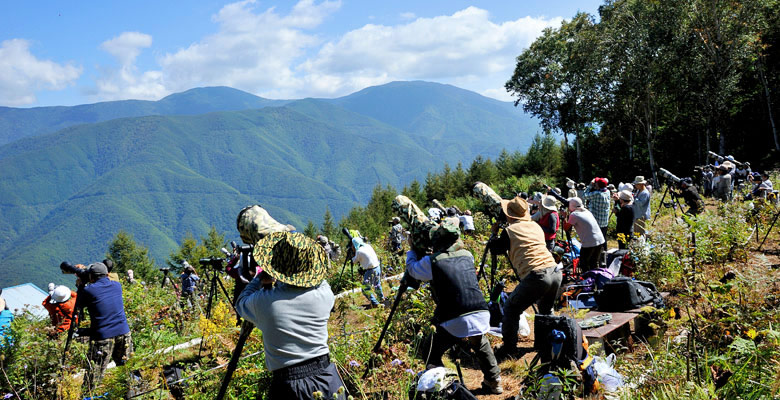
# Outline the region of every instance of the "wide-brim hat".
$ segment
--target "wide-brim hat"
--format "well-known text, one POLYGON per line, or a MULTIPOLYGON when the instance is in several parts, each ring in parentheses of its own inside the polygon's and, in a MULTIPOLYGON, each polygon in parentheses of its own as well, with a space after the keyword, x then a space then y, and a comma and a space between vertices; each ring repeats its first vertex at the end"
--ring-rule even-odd
POLYGON ((70 289, 64 285, 56 286, 50 296, 49 304, 53 304, 62 303, 68 301, 71 297, 72 294, 70 289))
POLYGON ((543 195, 540 204, 541 207, 547 210, 552 211, 556 211, 557 209, 557 203, 554 197, 552 196, 547 195, 543 195))
POLYGON ((633 195, 631 191, 627 190, 623 190, 618 193, 619 199, 630 202, 633 201, 633 195))
POLYGON ((724 161, 722 164, 722 166, 727 167, 725 168, 731 169, 735 166, 734 165, 731 161, 724 161))
POLYGON ((511 200, 507 200, 501 199, 501 205, 502 209, 507 218, 511 220, 519 220, 523 219, 528 218, 528 211, 529 207, 527 201, 519 196, 517 196, 511 200))
POLYGON ((315 241, 299 233, 281 232, 275 232, 269 234, 255 244, 253 252, 254 259, 263 270, 276 280, 291 285, 306 288, 317 286, 323 281, 328 271, 328 261, 324 251, 315 241))
POLYGON ((640 184, 646 184, 647 182, 644 177, 645 176, 636 176, 633 182, 632 183, 633 185, 640 184))

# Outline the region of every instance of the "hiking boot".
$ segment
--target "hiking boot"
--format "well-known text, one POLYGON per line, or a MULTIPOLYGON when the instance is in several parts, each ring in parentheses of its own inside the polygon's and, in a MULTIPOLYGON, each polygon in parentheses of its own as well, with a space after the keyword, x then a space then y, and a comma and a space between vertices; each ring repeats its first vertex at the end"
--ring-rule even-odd
POLYGON ((481 387, 483 391, 489 394, 503 394, 503 389, 500 381, 483 380, 481 387))

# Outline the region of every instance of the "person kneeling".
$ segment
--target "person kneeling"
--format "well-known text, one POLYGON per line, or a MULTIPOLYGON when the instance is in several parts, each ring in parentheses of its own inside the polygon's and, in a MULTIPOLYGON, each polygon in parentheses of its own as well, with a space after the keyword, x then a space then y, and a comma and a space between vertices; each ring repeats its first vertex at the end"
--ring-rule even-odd
POLYGON ((479 287, 472 254, 463 247, 458 226, 447 222, 431 230, 430 235, 434 253, 420 258, 415 250, 410 250, 407 254, 407 272, 412 278, 422 281, 430 281, 436 307, 434 320, 438 322, 427 364, 428 368, 443 366, 442 355, 459 342, 464 341, 475 351, 483 376, 482 389, 490 393, 499 394, 503 392, 500 382, 500 370, 486 335, 490 328, 490 314, 484 296, 479 287))
POLYGON ((327 324, 335 299, 328 283, 324 280, 329 266, 324 250, 312 240, 299 233, 277 232, 268 235, 256 243, 253 252, 254 258, 263 271, 256 276, 239 295, 235 308, 241 316, 251 322, 261 330, 267 367, 273 373, 269 398, 276 399, 314 399, 317 391, 327 399, 346 399, 346 390, 334 364, 330 360, 329 356, 327 324))

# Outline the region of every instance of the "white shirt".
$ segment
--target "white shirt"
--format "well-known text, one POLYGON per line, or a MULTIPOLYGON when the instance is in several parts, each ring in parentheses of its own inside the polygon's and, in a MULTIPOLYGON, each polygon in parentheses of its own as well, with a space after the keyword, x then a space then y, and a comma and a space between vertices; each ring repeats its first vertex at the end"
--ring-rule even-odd
POLYGON ((459 218, 461 223, 463 224, 463 229, 466 230, 473 230, 475 229, 473 219, 474 218, 470 215, 461 215, 459 218))
POLYGON ((356 256, 351 260, 360 264, 361 269, 365 270, 369 270, 380 266, 380 262, 376 253, 374 249, 368 244, 363 244, 356 252, 356 256))

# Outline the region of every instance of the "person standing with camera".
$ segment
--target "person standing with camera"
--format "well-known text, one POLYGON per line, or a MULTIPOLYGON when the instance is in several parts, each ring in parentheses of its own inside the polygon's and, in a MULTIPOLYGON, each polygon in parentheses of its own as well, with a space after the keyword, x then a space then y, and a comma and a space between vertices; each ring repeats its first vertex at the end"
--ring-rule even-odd
POLYGON ((323 249, 311 239, 299 233, 275 232, 267 235, 254 245, 253 257, 262 269, 238 296, 235 309, 241 316, 261 330, 266 364, 272 375, 269 397, 273 399, 314 399, 314 392, 320 392, 324 399, 344 399, 348 396, 335 365, 330 360, 328 342, 328 321, 335 298, 326 279, 329 263, 323 249))
POLYGON ((359 237, 353 237, 352 244, 355 251, 355 255, 351 260, 359 264, 362 275, 362 293, 370 302, 370 308, 374 308, 379 307, 384 300, 384 296, 381 284, 381 264, 375 251, 371 245, 365 242, 359 237))
MULTIPOLYGON (((490 251, 495 254, 504 254, 509 252, 509 259, 519 282, 506 301, 502 323, 503 346, 497 354, 501 356, 516 355, 520 314, 533 304, 538 303, 540 314, 551 314, 562 279, 562 272, 556 269, 557 265, 551 253, 547 248, 544 233, 541 227, 530 218, 528 201, 518 196, 511 200, 501 200, 501 207, 508 224, 501 236, 496 240, 492 241, 490 251)), ((493 227, 494 234, 498 229, 497 222, 493 227)))
MULTIPOLYGON (((591 182, 588 188, 584 193, 584 199, 588 209, 595 218, 602 233, 602 237, 607 238, 607 229, 609 222, 611 203, 611 192, 607 189, 608 183, 608 179, 596 177, 591 182)), ((606 240, 605 240, 602 246, 606 251, 606 240)))
POLYGON ((89 392, 93 391, 99 383, 110 361, 113 360, 117 366, 124 365, 133 353, 132 339, 124 308, 121 284, 108 278, 108 270, 105 264, 99 262, 91 264, 87 270, 90 284, 79 289, 77 296, 77 308, 85 307, 89 314, 91 322, 89 333, 90 338, 87 358, 88 366, 84 380, 84 384, 89 392))
POLYGON ((180 303, 182 308, 195 306, 194 294, 200 279, 196 273, 194 267, 189 264, 185 259, 182 263, 183 268, 183 272, 180 276, 181 284, 181 294, 180 303))
POLYGON ((568 231, 574 228, 581 242, 582 246, 580 250, 579 265, 581 272, 585 272, 597 268, 603 251, 603 245, 606 241, 598 224, 592 213, 583 206, 582 201, 578 198, 570 198, 568 202, 569 215, 563 229, 568 231))
POLYGON ((458 226, 448 221, 432 229, 429 234, 434 254, 421 256, 414 249, 407 252, 407 274, 418 281, 430 281, 436 308, 434 315, 436 328, 426 365, 427 369, 443 366, 442 355, 460 341, 475 351, 478 362, 483 373, 482 389, 494 394, 504 393, 500 381, 500 370, 489 341, 485 335, 490 329, 490 315, 486 301, 478 283, 473 255, 463 247, 458 226))

